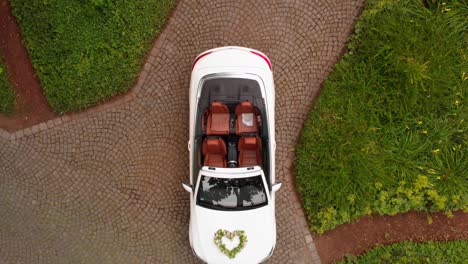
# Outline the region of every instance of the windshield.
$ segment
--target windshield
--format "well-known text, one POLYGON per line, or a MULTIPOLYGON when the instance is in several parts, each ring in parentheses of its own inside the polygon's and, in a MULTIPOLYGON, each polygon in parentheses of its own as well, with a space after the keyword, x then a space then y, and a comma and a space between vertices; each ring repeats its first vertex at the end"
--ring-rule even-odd
POLYGON ((202 175, 201 178, 197 198, 197 205, 214 209, 225 210, 243 210, 257 208, 267 204, 267 198, 263 182, 260 175, 251 177, 231 179, 211 177, 202 175))

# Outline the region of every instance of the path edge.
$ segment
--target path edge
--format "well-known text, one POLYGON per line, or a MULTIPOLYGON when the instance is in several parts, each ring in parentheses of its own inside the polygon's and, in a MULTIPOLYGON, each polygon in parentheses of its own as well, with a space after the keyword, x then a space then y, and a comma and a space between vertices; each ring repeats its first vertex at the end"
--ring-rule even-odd
POLYGON ((151 66, 156 61, 156 54, 158 54, 165 40, 169 26, 175 22, 173 18, 180 7, 181 0, 176 0, 175 5, 170 12, 159 34, 154 37, 149 50, 146 54, 139 71, 132 85, 127 92, 120 94, 116 94, 110 97, 105 101, 89 107, 77 112, 69 112, 56 117, 31 126, 27 126, 18 130, 8 131, 7 129, 0 127, 0 138, 12 141, 54 128, 74 120, 78 120, 92 115, 118 106, 134 100, 140 92, 143 85, 148 76, 149 70, 151 66))

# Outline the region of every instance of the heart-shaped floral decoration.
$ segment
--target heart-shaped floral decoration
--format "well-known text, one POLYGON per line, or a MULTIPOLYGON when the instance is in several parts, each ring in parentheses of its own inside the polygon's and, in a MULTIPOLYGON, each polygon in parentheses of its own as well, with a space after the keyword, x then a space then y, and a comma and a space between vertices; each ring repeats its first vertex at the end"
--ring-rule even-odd
POLYGON ((247 238, 244 231, 242 230, 236 230, 232 232, 226 231, 228 230, 219 229, 215 234, 214 238, 214 242, 221 252, 228 256, 230 259, 235 258, 236 255, 244 248, 246 243, 247 243, 247 238), (233 240, 236 236, 239 237, 239 244, 234 248, 230 250, 226 248, 226 245, 222 242, 222 238, 225 237, 229 239, 229 240, 233 240))

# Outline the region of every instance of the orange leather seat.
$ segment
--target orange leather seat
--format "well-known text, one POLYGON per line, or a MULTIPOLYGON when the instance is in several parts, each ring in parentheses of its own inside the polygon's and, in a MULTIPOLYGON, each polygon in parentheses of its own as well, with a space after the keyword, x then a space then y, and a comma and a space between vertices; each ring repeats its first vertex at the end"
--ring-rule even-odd
POLYGON ((206 138, 203 143, 202 150, 204 157, 204 165, 206 166, 219 167, 225 167, 227 166, 226 155, 227 152, 225 143, 222 139, 218 138, 210 139, 206 138))
POLYGON ((239 167, 246 167, 258 165, 260 166, 262 157, 261 153, 262 149, 260 137, 242 137, 239 141, 238 147, 239 153, 238 164, 239 162, 239 167))
POLYGON ((246 101, 244 101, 237 105, 235 110, 236 118, 236 134, 239 135, 245 133, 258 133, 258 129, 257 112, 255 108, 250 102, 246 101))
POLYGON ((210 107, 208 116, 206 134, 209 135, 229 135, 229 123, 230 115, 228 107, 224 104, 220 102, 212 102, 210 107))

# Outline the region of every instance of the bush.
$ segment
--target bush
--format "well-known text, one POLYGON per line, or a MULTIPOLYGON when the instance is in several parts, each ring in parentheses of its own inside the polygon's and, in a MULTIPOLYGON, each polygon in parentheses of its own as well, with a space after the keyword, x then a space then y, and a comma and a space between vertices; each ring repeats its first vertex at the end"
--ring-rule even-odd
POLYGON ((115 94, 127 91, 132 84, 139 70, 145 55, 155 34, 160 31, 170 10, 175 4, 175 0, 43 0, 38 1, 16 0, 10 0, 13 11, 19 22, 23 37, 31 57, 34 67, 38 74, 46 96, 55 111, 62 112, 82 109, 115 94))
POLYGON ((6 67, 0 57, 0 112, 6 114, 8 114, 12 112, 14 108, 15 102, 15 94, 12 88, 9 83, 7 74, 6 67))
POLYGON ((305 125, 297 151, 297 187, 303 198, 306 212, 312 229, 320 233, 370 213, 393 215, 413 209, 427 211, 446 211, 449 216, 452 210, 468 209, 468 200, 467 109, 464 105, 468 84, 468 19, 468 6, 458 1, 445 3, 432 1, 383 1, 369 0, 348 45, 349 51, 337 65, 327 81, 305 125))
POLYGON ((360 263, 376 263, 380 264, 387 263, 406 263, 410 264, 425 263, 466 263, 466 252, 468 252, 468 241, 462 241, 440 242, 436 242, 416 243, 411 241, 407 241, 393 244, 389 246, 378 246, 370 250, 359 257, 353 256, 351 255, 346 257, 345 260, 339 263, 357 264, 360 263))

